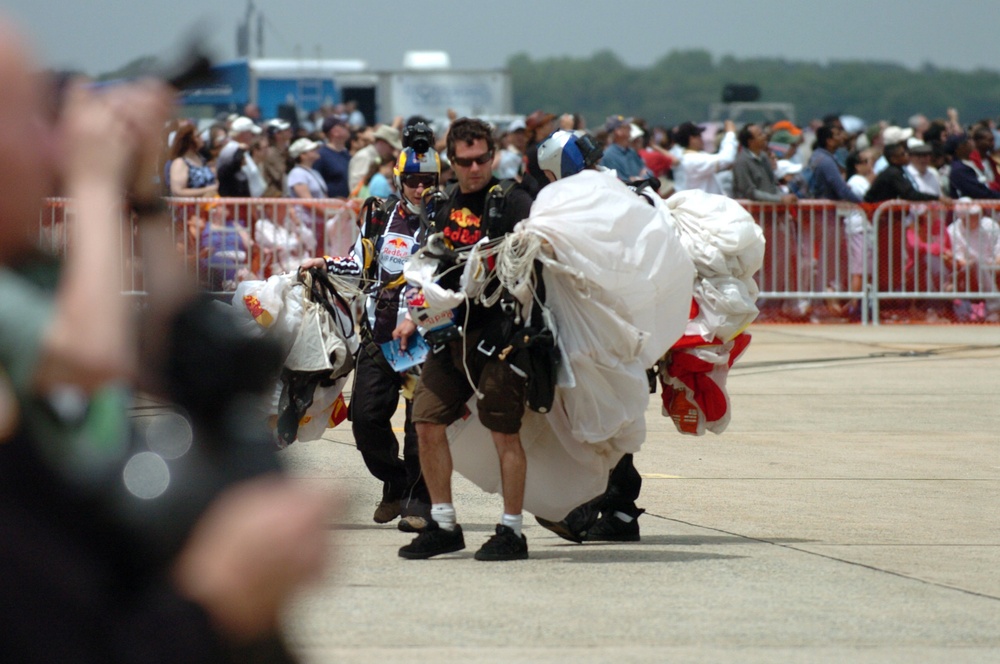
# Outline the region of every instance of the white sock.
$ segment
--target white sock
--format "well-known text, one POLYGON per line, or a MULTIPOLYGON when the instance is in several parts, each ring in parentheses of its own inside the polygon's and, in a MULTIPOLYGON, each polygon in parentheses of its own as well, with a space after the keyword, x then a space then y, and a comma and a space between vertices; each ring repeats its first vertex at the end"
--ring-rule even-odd
POLYGON ((634 517, 620 511, 614 511, 614 516, 619 519, 626 523, 631 523, 634 519, 634 517))
POLYGON ((432 504, 431 509, 431 517, 443 530, 454 531, 457 523, 455 509, 452 503, 441 503, 439 504, 432 504))
POLYGON ((514 515, 503 513, 501 519, 501 524, 510 528, 514 531, 516 535, 520 536, 522 535, 523 515, 521 514, 514 515))

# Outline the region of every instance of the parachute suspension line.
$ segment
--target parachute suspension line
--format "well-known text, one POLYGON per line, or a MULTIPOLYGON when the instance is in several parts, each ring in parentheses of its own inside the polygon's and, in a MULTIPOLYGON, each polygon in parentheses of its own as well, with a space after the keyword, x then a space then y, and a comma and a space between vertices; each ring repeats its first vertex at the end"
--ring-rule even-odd
POLYGON ((492 306, 499 300, 504 290, 514 293, 522 292, 526 286, 534 290, 530 285, 533 275, 534 262, 541 254, 543 240, 535 233, 519 232, 506 235, 496 247, 492 247, 483 252, 483 258, 495 255, 495 266, 493 272, 502 287, 495 290, 490 296, 481 298, 482 303, 487 307, 492 306))
POLYGON ((353 299, 365 294, 365 290, 342 276, 332 273, 327 273, 326 277, 333 286, 337 292, 341 294, 344 298, 353 299))
MULTIPOLYGON (((468 352, 467 344, 463 339, 462 350, 463 369, 468 383, 478 400, 482 400, 485 396, 478 388, 477 384, 472 380, 471 373, 468 365, 467 350, 468 352)), ((463 330, 467 329, 469 317, 469 307, 470 303, 467 295, 465 295, 465 318, 463 322, 463 330)))

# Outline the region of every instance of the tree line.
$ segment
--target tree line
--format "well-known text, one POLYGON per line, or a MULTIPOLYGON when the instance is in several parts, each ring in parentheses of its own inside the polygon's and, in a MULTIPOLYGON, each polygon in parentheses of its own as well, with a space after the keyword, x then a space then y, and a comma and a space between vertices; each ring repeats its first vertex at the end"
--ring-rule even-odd
POLYGON ((524 52, 509 58, 515 111, 526 114, 540 108, 552 112, 576 112, 584 116, 590 128, 600 126, 608 115, 623 114, 644 118, 651 124, 672 126, 687 120, 707 120, 709 104, 722 101, 722 90, 726 84, 754 84, 762 91, 759 101, 794 103, 799 124, 831 113, 857 115, 869 123, 883 119, 905 126, 909 117, 919 112, 930 118, 944 117, 949 107, 957 108, 964 123, 986 118, 996 118, 1000 111, 1000 72, 984 70, 968 72, 938 68, 928 64, 916 70, 885 62, 841 61, 825 64, 770 58, 738 59, 729 55, 716 59, 706 50, 672 51, 647 68, 628 67, 614 52, 604 50, 588 58, 559 57, 534 60, 524 52))

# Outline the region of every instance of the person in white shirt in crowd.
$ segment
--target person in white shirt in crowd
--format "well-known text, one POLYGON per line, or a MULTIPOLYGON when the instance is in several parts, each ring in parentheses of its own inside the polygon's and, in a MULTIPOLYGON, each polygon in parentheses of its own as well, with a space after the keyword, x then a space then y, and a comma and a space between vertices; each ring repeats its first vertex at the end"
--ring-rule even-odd
MULTIPOLYGON (((288 174, 286 196, 290 198, 303 199, 321 199, 328 198, 326 183, 322 176, 312 168, 319 158, 319 149, 322 144, 307 138, 299 138, 289 148, 289 156, 296 164, 288 174)), ((315 238, 320 239, 322 230, 321 223, 324 215, 320 209, 297 205, 289 209, 290 217, 310 230, 315 238)))
POLYGON ((738 146, 735 131, 735 124, 730 120, 726 120, 723 128, 724 132, 718 152, 713 155, 704 151, 704 142, 702 135, 704 128, 687 121, 674 129, 674 141, 683 148, 679 163, 674 166, 675 187, 678 192, 687 189, 700 189, 708 193, 723 195, 724 191, 716 176, 718 172, 731 168, 736 158, 738 146))
MULTIPOLYGON (((947 228, 955 261, 955 270, 959 273, 960 288, 965 287, 969 290, 990 293, 998 293, 997 277, 1000 266, 1000 226, 990 216, 983 216, 982 207, 968 198, 961 198, 955 208, 955 220, 947 228)), ((966 300, 956 300, 956 315, 963 320, 987 319, 992 322, 1000 319, 1000 299, 987 299, 983 305, 978 305, 966 300)))
POLYGON ((267 185, 250 155, 250 145, 255 135, 260 135, 263 130, 247 117, 237 117, 232 121, 229 131, 229 141, 222 147, 217 160, 217 171, 219 183, 218 192, 220 196, 244 198, 249 197, 260 197, 267 185))
POLYGON ((268 184, 264 171, 266 164, 267 152, 270 146, 269 138, 265 135, 260 135, 253 138, 250 145, 250 149, 246 154, 244 169, 247 175, 252 197, 263 197, 267 190, 268 184))
MULTIPOLYGON (((872 270, 872 249, 870 241, 866 242, 865 237, 871 230, 871 224, 862 210, 856 208, 844 217, 844 229, 846 238, 848 258, 849 290, 858 291, 863 290, 865 267, 870 277, 872 270)), ((848 154, 846 165, 847 185, 859 198, 863 199, 875 177, 872 169, 874 150, 869 148, 848 154)), ((849 304, 846 313, 853 318, 858 315, 857 301, 849 304)))
POLYGON ((931 165, 933 148, 919 139, 911 138, 906 142, 911 156, 910 163, 904 167, 904 172, 914 183, 918 191, 939 197, 943 194, 941 186, 940 173, 931 165))
POLYGON ((500 153, 499 162, 494 175, 499 179, 520 179, 524 164, 524 159, 527 142, 526 124, 523 119, 518 118, 512 121, 507 128, 505 148, 500 153))

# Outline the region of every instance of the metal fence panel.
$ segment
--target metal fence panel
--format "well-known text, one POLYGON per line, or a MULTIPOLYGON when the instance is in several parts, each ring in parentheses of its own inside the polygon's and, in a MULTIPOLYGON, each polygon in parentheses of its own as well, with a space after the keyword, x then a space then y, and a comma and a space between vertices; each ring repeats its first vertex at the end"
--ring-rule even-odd
MULTIPOLYGON (((756 277, 760 291, 761 320, 855 321, 878 324, 885 321, 946 320, 981 322, 1000 322, 1000 288, 998 284, 998 259, 1000 255, 1000 201, 959 202, 953 205, 891 201, 874 206, 804 199, 792 205, 740 201, 761 226, 766 240, 764 263, 756 277)), ((304 258, 322 255, 345 255, 352 249, 359 231, 359 202, 336 199, 310 200, 293 199, 169 198, 170 224, 174 248, 202 287, 217 294, 231 294, 239 281, 294 270, 304 258)), ((54 198, 45 200, 39 218, 39 244, 55 254, 73 250, 69 228, 75 216, 71 199, 54 198)), ((143 295, 142 260, 136 225, 123 205, 120 241, 123 254, 122 292, 143 295)))
MULTIPOLYGON (((176 251, 200 286, 215 294, 231 294, 243 279, 264 279, 271 275, 296 269, 304 258, 325 255, 345 255, 351 251, 358 234, 358 202, 337 199, 305 200, 288 199, 168 198, 170 233, 176 251)), ((39 244, 45 250, 59 254, 72 250, 68 229, 75 216, 72 201, 63 197, 44 200, 39 220, 39 244)), ((144 295, 141 252, 137 224, 123 205, 120 212, 122 222, 120 239, 123 259, 122 287, 124 294, 144 295)))

